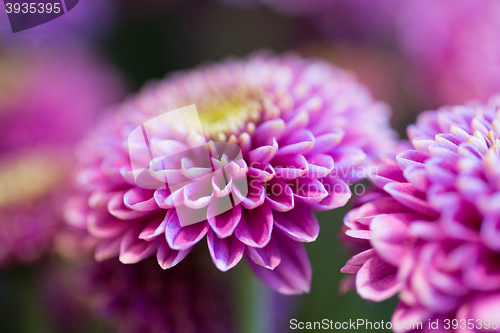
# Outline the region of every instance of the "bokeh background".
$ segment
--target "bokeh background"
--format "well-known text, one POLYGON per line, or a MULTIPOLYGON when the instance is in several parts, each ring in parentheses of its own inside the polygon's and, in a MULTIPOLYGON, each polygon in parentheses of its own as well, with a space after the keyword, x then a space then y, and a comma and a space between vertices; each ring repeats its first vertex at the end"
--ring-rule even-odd
MULTIPOLYGON (((447 0, 412 0, 402 3, 395 0, 219 0, 81 0, 76 8, 59 19, 29 30, 13 34, 9 27, 3 3, 0 7, 0 174, 19 167, 14 163, 16 156, 28 156, 28 151, 62 150, 55 159, 68 162, 65 170, 71 169, 71 146, 112 104, 137 91, 148 81, 162 78, 168 73, 233 56, 244 56, 257 50, 267 49, 277 53, 295 52, 304 56, 321 58, 353 71, 362 83, 368 85, 376 98, 388 102, 393 110, 392 125, 405 139, 405 129, 421 111, 450 103, 460 103, 471 98, 483 98, 500 89, 500 8, 497 1, 447 0), (39 72, 56 65, 61 73, 59 85, 41 92, 33 85, 39 72), (48 103, 62 97, 49 93, 62 87, 68 88, 61 93, 68 101, 58 106, 63 112, 56 114, 39 112, 40 103, 48 103), (37 94, 41 96, 34 103, 38 108, 29 107, 15 99, 28 100, 37 94), (83 110, 70 106, 75 100, 89 105, 83 110), (36 134, 41 123, 52 130, 36 134), (88 102, 88 94, 95 94, 96 89, 102 94, 88 102), (65 114, 72 115, 62 122, 57 121, 65 114), (67 129, 69 133, 53 134, 62 129, 67 129)), ((363 319, 388 322, 397 303, 394 299, 380 304, 364 301, 353 291, 344 294, 339 291, 343 275, 339 271, 349 257, 337 238, 347 207, 330 212, 317 213, 322 230, 317 241, 306 246, 314 269, 311 292, 304 296, 281 296, 271 291, 252 275, 245 265, 239 265, 228 273, 212 272, 219 275, 226 274, 234 283, 232 294, 238 332, 288 332, 290 318, 306 321, 363 319)), ((64 260, 52 255, 61 239, 48 241, 55 249, 33 263, 5 263, 0 272, 0 332, 115 332, 115 325, 97 316, 81 304, 64 281, 72 273, 56 274, 64 260)), ((10 223, 16 214, 0 203, 0 225, 10 223)), ((0 192, 9 190, 0 179, 0 192)), ((55 195, 53 208, 63 200, 55 195)), ((69 186, 69 180, 63 179, 59 187, 69 186)), ((56 207, 48 214, 61 215, 56 207)), ((204 256, 209 260, 208 251, 201 251, 204 256)), ((30 215, 43 214, 35 209, 30 215)), ((1 237, 10 237, 3 231, 1 237)))

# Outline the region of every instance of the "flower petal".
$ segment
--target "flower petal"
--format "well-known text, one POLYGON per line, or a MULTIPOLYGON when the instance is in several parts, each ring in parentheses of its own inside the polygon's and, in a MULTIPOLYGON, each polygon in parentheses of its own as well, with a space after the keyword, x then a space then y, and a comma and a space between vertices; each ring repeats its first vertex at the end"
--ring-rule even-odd
POLYGON ((115 217, 110 215, 107 211, 100 210, 98 211, 92 211, 88 213, 87 220, 87 229, 89 233, 96 237, 101 238, 111 238, 121 234, 128 228, 129 224, 125 221, 118 219, 115 217))
POLYGON ((344 267, 342 267, 340 271, 343 273, 357 273, 365 262, 372 257, 375 253, 374 249, 369 249, 358 254, 349 259, 344 267))
POLYGON ((327 192, 329 194, 316 204, 311 205, 312 209, 321 211, 334 209, 336 208, 345 206, 351 197, 352 195, 351 191, 347 183, 343 180, 339 178, 333 177, 333 175, 330 175, 320 180, 324 188, 327 192))
POLYGON ((158 206, 156 203, 154 196, 154 191, 137 187, 133 187, 124 194, 123 198, 125 206, 132 210, 141 211, 150 211, 157 210, 158 206))
POLYGON ((393 196, 393 198, 408 207, 419 213, 429 216, 434 217, 438 217, 439 213, 433 208, 429 202, 416 196, 418 192, 412 184, 404 183, 389 183, 384 186, 384 190, 393 196))
POLYGON ((136 219, 150 215, 150 212, 144 211, 139 211, 133 210, 125 206, 124 199, 124 194, 125 193, 121 192, 116 194, 109 200, 108 205, 108 209, 109 213, 119 219, 124 220, 131 220, 136 219))
POLYGON ((249 182, 250 186, 248 188, 248 192, 246 196, 241 194, 240 190, 238 186, 233 186, 234 193, 240 201, 241 205, 248 209, 254 209, 258 207, 264 203, 265 197, 265 189, 263 185, 259 182, 252 178, 249 182))
POLYGON ((313 155, 308 155, 307 160, 309 169, 306 177, 311 178, 318 179, 326 177, 333 170, 334 166, 334 162, 333 158, 329 155, 323 154, 317 154, 313 155))
POLYGON ((367 260, 363 266, 361 267, 356 276, 356 288, 359 295, 363 298, 377 302, 385 300, 396 294, 400 289, 401 285, 397 278, 397 268, 388 264, 379 257, 375 255, 367 260))
POLYGON ((272 236, 277 238, 281 256, 281 263, 273 270, 268 269, 253 262, 253 260, 246 260, 253 272, 271 288, 282 294, 289 295, 296 295, 310 292, 310 287, 312 275, 312 269, 304 246, 303 245, 285 237, 276 232, 272 236))
POLYGON ((159 246, 162 241, 161 239, 150 241, 146 241, 138 238, 140 231, 139 229, 132 229, 123 236, 120 246, 120 254, 119 259, 122 263, 127 264, 131 264, 136 263, 150 256, 157 251, 159 246))
POLYGON ((292 181, 287 181, 292 190, 294 194, 295 201, 310 204, 314 204, 318 203, 328 196, 329 194, 321 182, 316 179, 313 179, 304 177, 300 177, 292 181))
POLYGON ((177 214, 174 210, 169 210, 165 218, 167 221, 165 233, 166 239, 171 249, 178 250, 186 250, 194 245, 203 238, 209 229, 209 225, 207 221, 204 221, 182 227, 179 221, 177 214))
POLYGON ((260 206, 252 210, 242 209, 242 215, 239 223, 235 230, 236 237, 243 243, 249 246, 261 248, 267 245, 270 240, 273 227, 273 212, 267 203, 265 203, 260 206))
POLYGON ((273 139, 279 140, 285 129, 285 122, 280 118, 269 120, 259 125, 255 130, 253 134, 253 139, 255 146, 273 145, 273 139))
POLYGON ((384 214, 374 217, 370 224, 371 236, 371 243, 374 249, 376 249, 378 255, 386 261, 394 266, 398 266, 411 249, 412 245, 412 236, 408 225, 413 221, 420 219, 422 216, 417 214, 409 213, 398 213, 396 214, 384 214))
POLYGON ((272 164, 276 173, 276 177, 280 178, 284 180, 291 180, 299 177, 305 175, 308 171, 308 165, 307 161, 304 156, 299 154, 293 155, 282 155, 278 156, 272 160, 272 164))
POLYGON ((272 270, 278 266, 281 261, 281 255, 275 239, 271 238, 270 242, 266 246, 262 248, 258 248, 247 246, 246 249, 246 253, 251 260, 256 264, 272 270))
POLYGON ((285 212, 290 210, 294 208, 295 204, 293 192, 289 185, 283 181, 279 179, 274 179, 266 185, 266 199, 271 208, 277 211, 281 212, 285 212))
POLYGON ((138 237, 139 239, 143 239, 144 240, 149 241, 153 240, 157 238, 165 232, 166 222, 167 222, 164 217, 159 216, 152 219, 141 232, 138 237))
POLYGON ((184 250, 179 250, 181 251, 171 249, 166 242, 163 241, 159 247, 157 253, 157 260, 161 268, 165 270, 173 267, 183 260, 191 250, 191 248, 184 250))
POLYGON ((208 230, 207 239, 208 246, 212 260, 218 269, 224 272, 232 268, 240 261, 243 256, 245 249, 245 245, 238 240, 235 236, 232 236, 224 238, 219 238, 212 230, 208 230))
POLYGON ((273 141, 272 145, 261 146, 255 149, 250 151, 248 154, 248 161, 250 162, 250 166, 253 162, 257 162, 265 165, 266 164, 270 162, 274 157, 278 149, 278 144, 274 138, 273 137, 273 141))
POLYGON ((315 241, 319 233, 319 225, 317 220, 313 213, 307 206, 296 204, 296 207, 291 211, 284 213, 278 212, 274 212, 274 225, 290 238, 299 242, 310 242, 315 241))
POLYGON ((241 218, 242 213, 242 209, 240 205, 237 205, 233 208, 226 211, 220 210, 225 207, 222 207, 216 203, 220 201, 213 201, 208 208, 208 217, 209 215, 208 221, 212 229, 220 238, 224 238, 232 235, 234 230, 237 226, 241 218))

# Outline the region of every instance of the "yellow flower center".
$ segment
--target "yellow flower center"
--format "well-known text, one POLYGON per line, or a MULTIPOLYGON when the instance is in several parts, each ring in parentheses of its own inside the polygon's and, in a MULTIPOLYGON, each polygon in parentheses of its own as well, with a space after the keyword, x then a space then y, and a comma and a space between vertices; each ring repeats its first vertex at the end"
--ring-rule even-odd
POLYGON ((246 130, 247 124, 258 122, 263 108, 262 103, 262 92, 254 89, 239 89, 229 95, 215 95, 196 103, 197 109, 204 133, 207 138, 219 141, 225 141, 229 135, 237 135, 246 130))
POLYGON ((56 188, 61 183, 64 178, 60 176, 64 173, 63 167, 52 154, 45 154, 41 152, 26 152, 20 155, 7 157, 0 163, 0 209, 12 207, 17 204, 29 204, 44 197, 56 188))
POLYGON ((20 62, 8 57, 0 55, 0 114, 8 110, 8 106, 9 107, 17 102, 21 96, 21 92, 23 85, 23 79, 26 74, 21 66, 20 62))

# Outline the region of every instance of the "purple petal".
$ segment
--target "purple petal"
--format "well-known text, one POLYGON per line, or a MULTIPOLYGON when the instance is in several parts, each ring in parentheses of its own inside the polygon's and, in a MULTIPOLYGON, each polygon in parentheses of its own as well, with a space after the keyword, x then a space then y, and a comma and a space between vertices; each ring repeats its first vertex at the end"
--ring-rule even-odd
POLYGON ((116 194, 109 200, 108 205, 108 209, 109 213, 119 219, 124 220, 131 220, 136 219, 150 215, 150 212, 132 210, 125 206, 124 199, 124 193, 121 192, 116 194))
POLYGON ((258 207, 264 203, 265 197, 265 189, 262 184, 258 181, 254 179, 250 179, 249 182, 248 192, 246 196, 242 195, 238 187, 237 186, 233 187, 234 193, 238 198, 243 206, 248 209, 254 209, 258 207))
POLYGON ((273 145, 273 139, 278 140, 282 137, 281 136, 285 129, 285 122, 280 118, 270 120, 263 123, 258 126, 253 134, 254 145, 257 146, 273 145))
POLYGON ((286 180, 291 180, 297 178, 306 174, 308 170, 308 165, 307 161, 304 156, 299 154, 289 155, 278 156, 272 160, 272 164, 276 173, 276 177, 286 180))
POLYGON ((240 205, 237 205, 225 212, 219 213, 221 208, 218 204, 217 206, 218 201, 214 201, 209 205, 208 210, 208 216, 213 216, 208 218, 208 221, 212 229, 220 238, 224 238, 232 235, 234 230, 238 224, 241 218, 242 213, 242 209, 240 205))
POLYGON ((384 189, 396 199, 397 201, 419 213, 429 216, 434 217, 438 217, 439 213, 433 208, 429 202, 416 196, 419 193, 412 184, 404 183, 389 183, 384 186, 384 189))
POLYGON ((399 266, 404 257, 408 254, 411 249, 412 243, 411 245, 412 236, 408 227, 411 222, 420 219, 421 215, 409 213, 400 213, 398 214, 385 214, 374 217, 370 224, 371 236, 371 243, 379 256, 390 264, 395 266, 399 266))
POLYGON ((292 211, 284 213, 278 212, 274 212, 274 225, 286 235, 292 239, 299 242, 310 242, 315 241, 319 233, 319 225, 317 220, 308 206, 296 204, 295 208, 292 211))
POLYGON ((269 181, 274 177, 276 173, 273 167, 269 164, 262 165, 259 163, 253 163, 248 169, 248 177, 256 180, 262 183, 269 181))
POLYGON ((493 323, 500 321, 500 315, 498 310, 500 307, 500 293, 497 292, 489 294, 480 294, 462 306, 457 312, 457 319, 461 322, 462 319, 466 321, 469 319, 476 319, 476 323, 478 318, 484 322, 489 321, 493 323))
POLYGON ((306 157, 307 159, 309 170, 306 177, 311 178, 318 179, 326 177, 334 168, 334 161, 332 157, 328 155, 324 154, 317 154, 306 157))
POLYGON ((161 217, 156 217, 151 220, 141 232, 138 238, 143 240, 150 241, 155 239, 164 234, 166 225, 167 222, 165 218, 160 216, 161 217))
POLYGON ((361 267, 356 276, 356 288, 359 295, 363 298, 377 302, 382 301, 391 297, 397 293, 400 289, 400 283, 397 278, 397 268, 388 264, 379 257, 377 256, 373 256, 365 262, 365 264, 361 267))
POLYGON ((66 222, 70 225, 80 229, 85 229, 87 226, 87 214, 89 210, 89 207, 87 203, 88 199, 86 195, 76 195, 70 198, 66 203, 64 209, 64 218, 66 222))
POLYGON ((489 292, 500 289, 500 269, 498 266, 498 254, 488 251, 483 248, 482 249, 478 248, 473 251, 473 255, 470 259, 466 261, 464 276, 464 282, 467 286, 476 290, 483 290, 489 292))
POLYGON ((420 166, 410 166, 406 168, 403 174, 406 179, 418 190, 422 192, 426 192, 430 184, 428 177, 427 169, 424 164, 420 166))
POLYGON ((495 216, 487 216, 484 220, 481 225, 481 235, 482 239, 486 246, 487 246, 491 249, 496 252, 500 252, 500 241, 499 243, 500 235, 500 218, 495 216))
POLYGON ((281 255, 275 239, 272 237, 270 241, 266 246, 262 248, 258 248, 247 246, 246 249, 246 253, 251 260, 256 264, 264 267, 268 269, 272 270, 278 266, 281 261, 281 255))
POLYGON ((207 236, 208 246, 212 260, 218 269, 224 272, 232 268, 240 261, 243 256, 245 249, 245 245, 238 240, 235 236, 232 236, 224 238, 220 238, 211 230, 209 230, 207 236))
POLYGON ((332 133, 328 133, 315 137, 316 139, 314 146, 309 152, 309 154, 327 153, 327 152, 331 151, 334 147, 338 145, 343 138, 345 134, 344 130, 337 128, 339 129, 333 129, 332 133))
POLYGON ((233 181, 231 178, 226 184, 226 181, 223 174, 222 169, 219 169, 214 172, 212 179, 212 187, 214 191, 215 196, 218 197, 224 197, 228 195, 231 191, 231 189, 233 185, 233 181))
POLYGON ((266 185, 266 199, 271 208, 277 211, 281 212, 285 212, 293 209, 295 205, 293 192, 289 185, 283 181, 279 179, 274 179, 266 185))
POLYGON ((242 215, 239 223, 235 230, 235 235, 240 241, 249 246, 261 248, 268 244, 269 240, 270 240, 273 227, 273 212, 267 203, 265 203, 260 206, 252 210, 242 209, 242 215))
POLYGON ((163 209, 168 209, 173 208, 182 204, 184 200, 184 187, 182 187, 171 193, 169 189, 156 189, 154 196, 155 200, 158 206, 163 209))
POLYGON ((248 154, 248 161, 250 162, 250 166, 253 162, 257 162, 264 165, 270 162, 274 157, 278 149, 278 144, 274 138, 273 139, 273 144, 271 145, 265 146, 261 146, 255 149, 250 151, 248 154))
POLYGON ((309 116, 308 114, 304 112, 300 112, 292 118, 286 122, 286 128, 283 134, 285 136, 287 136, 292 134, 306 127, 309 122, 309 116))
POLYGON ((89 233, 96 237, 101 238, 109 238, 114 237, 123 233, 128 227, 128 223, 122 220, 120 220, 110 215, 107 211, 100 210, 98 211, 92 211, 88 213, 87 220, 87 229, 89 233))
MULTIPOLYGON (((432 312, 424 307, 420 306, 407 306, 401 301, 396 308, 391 319, 393 327, 394 332, 399 333, 407 332, 408 330, 402 327, 401 323, 410 323, 427 322, 427 319, 431 317, 432 312), (397 327, 399 323, 399 328, 397 327)), ((436 333, 445 333, 438 330, 436 333)), ((438 325, 442 327, 444 325, 438 325)))
POLYGON ((375 253, 374 249, 369 249, 358 254, 349 259, 344 267, 342 267, 340 271, 343 273, 357 273, 365 262, 372 257, 375 253))
POLYGON ((156 252, 162 240, 158 239, 153 241, 148 241, 142 240, 138 238, 140 230, 131 230, 125 234, 121 241, 120 248, 120 254, 119 259, 122 263, 127 264, 131 264, 136 263, 150 256, 156 252))
POLYGON ((166 242, 163 241, 160 245, 157 252, 157 260, 161 268, 165 270, 173 267, 185 258, 189 253, 191 249, 183 250, 180 251, 171 249, 166 242))
POLYGON ((214 192, 211 183, 211 177, 205 177, 205 179, 200 179, 188 184, 184 188, 184 205, 189 208, 195 209, 199 209, 204 207, 208 205, 211 201, 214 195, 214 192))
POLYGON ((296 202, 300 202, 310 204, 314 204, 318 203, 328 196, 329 194, 321 182, 316 179, 312 179, 303 177, 301 177, 292 181, 288 181, 288 183, 292 189, 294 196, 296 202))
POLYGON ((154 190, 143 189, 138 187, 134 187, 129 190, 124 194, 123 198, 125 206, 133 210, 142 211, 151 211, 156 210, 159 208, 155 201, 154 194, 154 190))
POLYGON ((329 176, 320 180, 328 194, 327 196, 318 203, 311 205, 312 209, 321 211, 334 209, 346 205, 352 195, 351 191, 347 183, 341 179, 335 177, 329 176))
POLYGON ((294 295, 306 293, 310 292, 310 287, 312 275, 312 270, 304 245, 282 236, 275 232, 273 236, 277 238, 279 248, 281 255, 281 263, 273 270, 271 270, 256 264, 251 260, 247 260, 248 264, 255 274, 274 290, 282 294, 289 295, 294 295))
POLYGON ((110 199, 116 194, 115 192, 101 191, 95 191, 89 196, 88 201, 88 206, 91 208, 96 209, 104 207, 107 207, 107 205, 110 199))
MULTIPOLYGON (((366 154, 364 153, 362 149, 355 147, 346 147, 342 146, 334 149, 330 154, 333 158, 335 163, 335 167, 338 169, 342 169, 351 167, 354 165, 358 165, 366 158, 366 154)), ((339 170, 339 175, 341 172, 339 170)))
POLYGON ((204 221, 183 227, 181 226, 176 212, 173 209, 168 211, 165 218, 167 221, 165 233, 166 239, 171 249, 178 250, 186 250, 192 247, 203 238, 209 229, 209 225, 207 221, 204 221))
POLYGON ((396 158, 399 165, 403 171, 407 168, 410 167, 420 166, 424 164, 425 162, 429 157, 428 155, 419 151, 415 150, 406 150, 398 155, 396 158))
POLYGON ((315 141, 314 135, 308 130, 301 130, 295 134, 288 137, 284 140, 280 141, 280 147, 278 150, 276 155, 299 154, 305 154, 311 150, 314 145, 315 141))

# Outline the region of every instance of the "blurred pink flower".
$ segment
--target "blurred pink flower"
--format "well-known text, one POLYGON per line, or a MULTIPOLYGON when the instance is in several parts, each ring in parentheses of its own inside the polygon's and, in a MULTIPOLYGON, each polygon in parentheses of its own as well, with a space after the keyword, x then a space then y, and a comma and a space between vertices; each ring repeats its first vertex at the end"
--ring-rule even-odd
MULTIPOLYGON (((393 322, 422 321, 426 325, 428 319, 447 319, 499 320, 500 299, 500 248, 498 240, 500 235, 500 116, 500 96, 491 98, 487 106, 476 101, 465 106, 444 107, 436 111, 427 111, 420 115, 416 124, 407 129, 413 147, 383 158, 378 166, 378 175, 371 178, 378 190, 359 198, 361 205, 348 213, 344 220, 343 239, 356 246, 362 251, 347 262, 342 272, 356 274, 354 284, 361 297, 375 301, 385 300, 399 292, 400 304, 393 317, 393 322)), ((395 328, 395 332, 404 332, 403 328, 395 328)))
POLYGON ((91 125, 99 112, 109 103, 117 100, 123 89, 122 84, 114 71, 101 63, 90 55, 80 52, 46 50, 32 56, 22 53, 0 53, 0 236, 0 264, 6 264, 16 260, 31 261, 44 254, 49 246, 55 231, 61 223, 61 212, 58 207, 68 183, 73 159, 71 151, 74 143, 80 138, 86 128, 91 125))
POLYGON ((156 253, 159 265, 165 269, 175 266, 205 235, 213 262, 220 270, 225 271, 235 266, 246 253, 248 263, 256 274, 275 290, 285 294, 296 294, 310 291, 311 267, 302 242, 312 242, 318 237, 319 225, 311 210, 327 210, 345 205, 351 195, 348 183, 366 177, 364 167, 375 154, 390 147, 394 134, 388 125, 388 109, 385 104, 373 101, 368 91, 347 73, 324 62, 305 60, 293 55, 279 57, 259 53, 244 60, 231 60, 199 68, 190 72, 177 73, 158 83, 148 86, 138 95, 119 107, 117 117, 110 118, 84 142, 81 148, 82 168, 77 178, 81 191, 67 204, 68 223, 85 228, 99 240, 95 254, 97 260, 118 256, 123 263, 136 263, 156 253), (163 124, 151 139, 151 149, 171 153, 183 148, 204 145, 206 139, 210 140, 211 165, 202 165, 180 158, 166 167, 152 163, 149 177, 162 180, 165 175, 175 175, 185 181, 202 174, 208 181, 208 187, 193 182, 172 192, 168 188, 146 189, 137 186, 127 151, 126 138, 133 128, 161 113, 196 103, 205 134, 192 131, 182 124, 163 124), (182 227, 177 210, 185 208, 206 214, 207 220, 182 227), (218 142, 227 142, 240 146, 242 159, 231 161, 229 152, 217 152, 218 142), (211 214, 229 194, 238 204, 221 215, 211 214), (230 169, 235 176, 225 184, 220 173, 222 167, 230 169), (246 180, 239 177, 241 173, 248 175, 246 180), (248 195, 243 194, 243 187, 248 188, 248 195), (217 170, 212 177, 212 168, 217 170))
POLYGON ((415 89, 421 94, 421 98, 433 107, 437 105, 462 103, 471 98, 487 99, 491 94, 500 92, 500 37, 498 33, 500 29, 500 2, 493 0, 411 0, 404 3, 396 17, 398 28, 399 42, 403 52, 408 58, 413 67, 411 75, 415 89))

